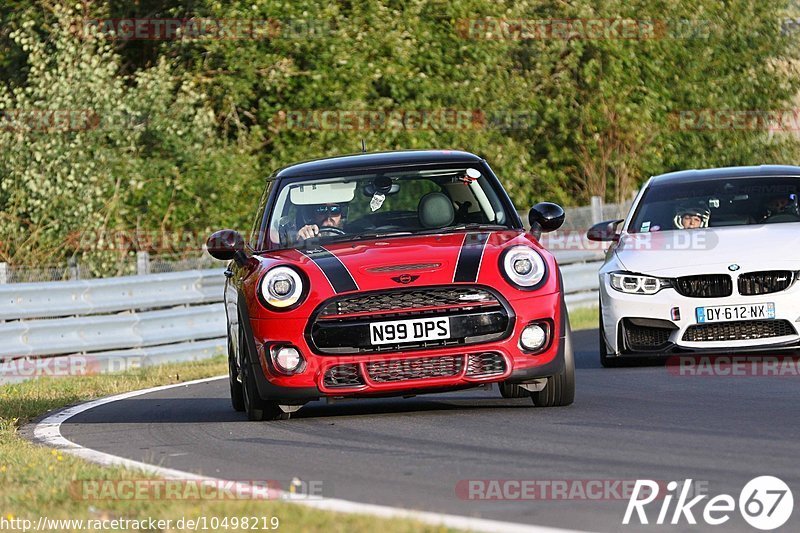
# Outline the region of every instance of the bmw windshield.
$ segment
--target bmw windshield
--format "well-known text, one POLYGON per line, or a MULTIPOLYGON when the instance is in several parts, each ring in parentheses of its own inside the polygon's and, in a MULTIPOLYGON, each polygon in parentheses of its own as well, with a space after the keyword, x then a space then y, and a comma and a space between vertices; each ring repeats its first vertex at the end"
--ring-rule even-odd
POLYGON ((318 242, 441 231, 463 228, 484 227, 512 228, 514 218, 507 210, 490 180, 475 167, 451 165, 445 168, 411 168, 385 169, 340 177, 312 178, 285 182, 277 194, 269 225, 269 240, 272 247, 293 247, 318 242))
POLYGON ((800 207, 797 200, 800 190, 800 177, 776 177, 772 178, 720 178, 689 182, 655 184, 646 191, 628 227, 629 233, 642 233, 683 229, 710 228, 764 224, 800 222, 800 207))

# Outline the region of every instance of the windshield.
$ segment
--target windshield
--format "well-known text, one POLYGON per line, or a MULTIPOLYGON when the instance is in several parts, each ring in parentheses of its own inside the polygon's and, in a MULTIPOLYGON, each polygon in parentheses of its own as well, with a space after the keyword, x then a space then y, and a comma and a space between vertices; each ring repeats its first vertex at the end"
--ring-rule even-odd
POLYGON ((286 182, 278 192, 269 225, 269 238, 271 247, 289 247, 301 245, 309 241, 320 242, 437 231, 478 225, 511 227, 511 221, 490 181, 477 168, 466 166, 448 168, 410 168, 386 169, 360 174, 286 182))
POLYGON ((798 195, 800 191, 800 177, 723 178, 691 182, 657 184, 650 187, 645 193, 628 228, 629 233, 644 233, 649 232, 750 225, 755 224, 800 222, 800 210, 798 206, 798 195))

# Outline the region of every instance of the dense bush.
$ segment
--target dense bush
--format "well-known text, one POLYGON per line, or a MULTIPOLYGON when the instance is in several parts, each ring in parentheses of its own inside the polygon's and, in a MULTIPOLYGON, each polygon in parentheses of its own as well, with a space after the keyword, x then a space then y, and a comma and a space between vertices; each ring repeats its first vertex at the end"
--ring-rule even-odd
MULTIPOLYGON (((796 35, 782 23, 788 13, 776 2, 706 0, 631 2, 608 0, 494 2, 489 0, 346 2, 281 1, 85 3, 77 13, 30 0, 1 10, 15 31, 0 39, 0 106, 7 110, 90 109, 100 118, 97 127, 84 131, 22 131, 0 127, 1 218, 0 259, 21 262, 74 254, 74 232, 107 228, 202 231, 221 226, 247 227, 263 177, 276 168, 301 159, 358 151, 362 137, 370 150, 443 147, 465 149, 486 156, 521 209, 543 198, 580 205, 597 193, 610 201, 626 198, 649 175, 680 168, 732 164, 794 163, 798 152, 793 136, 767 134, 762 127, 710 127, 684 118, 722 111, 773 111, 790 108, 798 89, 796 35), (113 40, 76 35, 68 23, 83 18, 137 17, 269 20, 271 32, 254 39, 113 40), (316 128, 322 110, 411 118, 426 113, 435 120, 432 128, 394 122, 374 129, 316 128), (587 20, 614 19, 636 24, 643 38, 585 38, 587 20), (576 19, 566 34, 521 39, 516 21, 576 19)), ((112 269, 118 255, 93 252, 97 269, 112 269)))

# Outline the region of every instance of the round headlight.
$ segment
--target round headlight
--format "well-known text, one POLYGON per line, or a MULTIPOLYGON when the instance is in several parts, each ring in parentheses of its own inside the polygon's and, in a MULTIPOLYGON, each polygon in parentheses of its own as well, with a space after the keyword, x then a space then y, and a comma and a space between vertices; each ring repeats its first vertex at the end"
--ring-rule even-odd
POLYGON ((546 274, 546 265, 541 255, 532 248, 524 245, 518 245, 510 248, 504 253, 501 267, 506 276, 513 284, 523 288, 530 288, 540 283, 546 274))
POLYGON ((301 298, 303 294, 303 281, 298 272, 291 268, 283 266, 279 266, 268 271, 261 281, 261 294, 265 302, 270 306, 277 308, 287 308, 297 303, 301 298))

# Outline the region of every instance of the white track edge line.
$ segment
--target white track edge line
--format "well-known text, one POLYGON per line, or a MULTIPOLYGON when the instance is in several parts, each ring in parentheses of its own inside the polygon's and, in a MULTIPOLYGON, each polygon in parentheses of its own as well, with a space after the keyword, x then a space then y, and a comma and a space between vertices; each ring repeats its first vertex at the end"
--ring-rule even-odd
MULTIPOLYGON (((106 404, 164 390, 210 382, 228 377, 224 375, 123 393, 78 404, 47 415, 33 427, 33 438, 37 442, 94 463, 106 466, 119 466, 141 471, 168 479, 177 479, 232 483, 244 493, 253 488, 249 484, 200 475, 132 460, 84 447, 65 438, 61 433, 61 425, 74 416, 106 404)), ((322 510, 352 514, 361 514, 389 518, 410 519, 432 525, 473 531, 490 532, 504 531, 510 533, 581 533, 572 530, 431 512, 405 509, 382 505, 362 503, 333 498, 301 499, 282 490, 274 500, 303 505, 322 510)))

